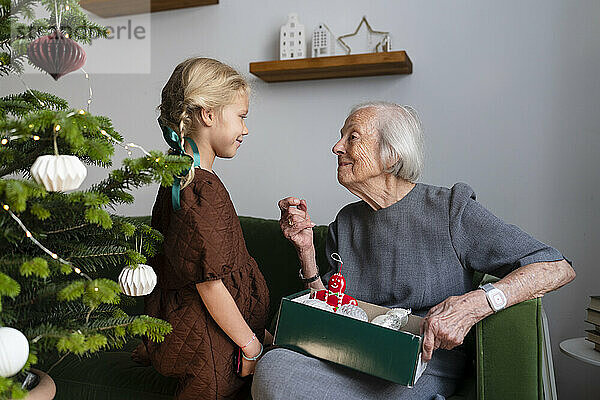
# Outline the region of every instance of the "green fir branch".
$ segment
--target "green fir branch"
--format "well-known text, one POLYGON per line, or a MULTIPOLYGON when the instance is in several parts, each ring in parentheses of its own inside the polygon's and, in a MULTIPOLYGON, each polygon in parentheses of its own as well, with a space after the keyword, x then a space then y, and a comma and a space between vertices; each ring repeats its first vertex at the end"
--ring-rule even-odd
POLYGON ((13 94, 0 98, 0 117, 5 118, 10 115, 21 118, 25 117, 28 114, 46 109, 55 110, 55 111, 68 109, 68 105, 67 101, 51 94, 32 89, 25 92, 17 94, 13 94))

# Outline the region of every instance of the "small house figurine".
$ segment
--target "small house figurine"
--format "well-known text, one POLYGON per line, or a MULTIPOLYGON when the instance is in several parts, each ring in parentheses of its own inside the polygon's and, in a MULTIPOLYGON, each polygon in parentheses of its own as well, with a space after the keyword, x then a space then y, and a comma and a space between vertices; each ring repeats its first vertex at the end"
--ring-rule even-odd
POLYGON ((333 34, 326 24, 322 23, 314 30, 312 38, 312 57, 318 57, 331 56, 335 55, 335 39, 333 34))
POLYGON ((304 25, 300 24, 298 19, 298 15, 292 12, 288 17, 287 23, 281 26, 280 35, 280 60, 304 58, 306 57, 306 45, 304 25))

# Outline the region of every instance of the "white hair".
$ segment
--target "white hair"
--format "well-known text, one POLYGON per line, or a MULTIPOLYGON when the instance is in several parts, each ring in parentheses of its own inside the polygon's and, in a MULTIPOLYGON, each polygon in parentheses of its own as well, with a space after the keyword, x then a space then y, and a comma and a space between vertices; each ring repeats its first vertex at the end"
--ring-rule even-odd
POLYGON ((415 109, 409 106, 381 101, 374 101, 356 105, 351 109, 349 116, 362 109, 371 108, 375 113, 376 117, 373 123, 380 136, 380 154, 383 164, 387 166, 393 164, 384 171, 411 182, 415 182, 421 175, 424 165, 424 149, 422 125, 415 109))

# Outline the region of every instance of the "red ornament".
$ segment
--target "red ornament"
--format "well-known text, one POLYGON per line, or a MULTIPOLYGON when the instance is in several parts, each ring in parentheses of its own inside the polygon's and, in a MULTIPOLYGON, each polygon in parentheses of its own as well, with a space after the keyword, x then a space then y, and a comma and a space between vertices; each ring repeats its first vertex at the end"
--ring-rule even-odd
POLYGON ((29 59, 32 63, 45 71, 56 80, 65 75, 82 68, 86 61, 86 54, 81 46, 71 39, 66 37, 63 33, 57 30, 52 34, 37 39, 29 44, 27 51, 29 59))
POLYGON ((340 271, 331 277, 328 283, 328 289, 319 290, 311 295, 311 298, 316 298, 325 302, 333 307, 336 312, 337 308, 344 304, 358 305, 357 300, 351 296, 344 294, 346 287, 346 282, 344 277, 342 276, 341 271, 343 264, 340 260, 336 260, 341 262, 340 271))

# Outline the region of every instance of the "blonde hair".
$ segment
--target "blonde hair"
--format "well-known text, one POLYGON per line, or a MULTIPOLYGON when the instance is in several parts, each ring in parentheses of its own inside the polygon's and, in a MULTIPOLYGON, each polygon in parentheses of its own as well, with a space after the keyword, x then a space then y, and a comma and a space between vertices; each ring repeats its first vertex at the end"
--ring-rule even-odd
MULTIPOLYGON (((246 80, 233 68, 217 60, 208 58, 194 57, 181 62, 175 69, 162 91, 161 98, 161 103, 157 108, 160 112, 159 120, 162 125, 167 126, 174 130, 179 136, 183 146, 184 137, 190 136, 194 123, 194 114, 199 113, 201 109, 210 110, 220 113, 223 107, 234 102, 237 96, 241 94, 249 95, 250 87, 246 80)), ((182 179, 181 190, 191 183, 194 177, 194 168, 190 168, 189 174, 182 179)))

